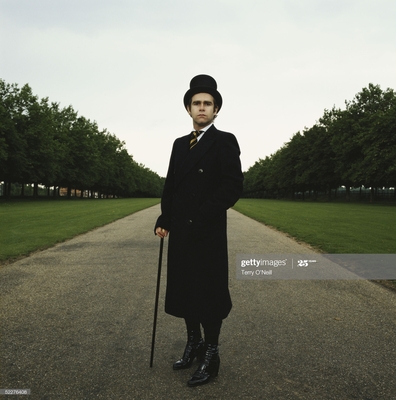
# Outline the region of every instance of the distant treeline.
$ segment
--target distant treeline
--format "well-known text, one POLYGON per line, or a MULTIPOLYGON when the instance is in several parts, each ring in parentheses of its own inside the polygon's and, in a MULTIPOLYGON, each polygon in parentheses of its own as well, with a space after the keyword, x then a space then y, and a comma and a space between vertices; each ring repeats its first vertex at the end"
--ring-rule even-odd
POLYGON ((303 198, 308 194, 315 199, 320 195, 331 199, 340 187, 345 188, 345 197, 349 199, 352 188, 370 189, 372 201, 377 193, 390 193, 395 200, 396 172, 396 96, 392 89, 383 90, 377 85, 369 84, 368 88, 364 88, 353 100, 345 102, 345 109, 334 108, 330 110, 325 110, 323 115, 315 125, 295 134, 292 139, 274 154, 258 161, 245 173, 244 197, 271 198, 303 198))
POLYGON ((3 195, 8 198, 19 187, 23 196, 27 184, 33 187, 33 195, 37 196, 40 188, 52 188, 46 192, 55 195, 59 194, 59 188, 67 188, 66 192, 69 196, 73 193, 87 194, 91 197, 136 197, 140 196, 159 197, 162 191, 163 179, 143 165, 137 163, 124 147, 125 143, 120 141, 116 136, 98 128, 97 124, 80 115, 70 106, 61 109, 59 103, 49 102, 48 98, 40 99, 32 93, 32 89, 27 84, 20 88, 15 84, 8 84, 0 78, 0 182, 4 180, 3 195))

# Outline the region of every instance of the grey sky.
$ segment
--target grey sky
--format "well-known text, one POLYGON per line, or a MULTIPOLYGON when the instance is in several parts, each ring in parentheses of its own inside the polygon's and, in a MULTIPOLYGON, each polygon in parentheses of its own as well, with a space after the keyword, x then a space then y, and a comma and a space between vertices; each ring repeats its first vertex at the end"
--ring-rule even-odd
POLYGON ((217 81, 224 103, 216 123, 217 128, 233 132, 241 145, 243 170, 247 170, 257 160, 275 152, 297 132, 313 125, 326 108, 341 107, 364 87, 371 83, 396 89, 396 0, 199 0, 0 0, 0 76, 8 83, 29 84, 38 97, 48 97, 64 106, 72 105, 81 115, 97 122, 101 129, 105 128, 123 141, 135 160, 163 176, 166 172, 173 139, 188 133, 192 127, 191 119, 184 110, 182 100, 192 77, 201 73, 212 75, 217 81))

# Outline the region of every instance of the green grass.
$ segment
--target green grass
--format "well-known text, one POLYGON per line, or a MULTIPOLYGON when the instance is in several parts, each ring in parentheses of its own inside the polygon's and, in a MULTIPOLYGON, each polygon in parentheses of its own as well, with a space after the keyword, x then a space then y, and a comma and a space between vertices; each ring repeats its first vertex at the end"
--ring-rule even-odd
POLYGON ((309 244, 323 252, 331 254, 379 254, 383 253, 390 254, 396 253, 396 206, 390 205, 382 205, 354 203, 322 203, 253 199, 242 199, 233 207, 238 211, 254 219, 288 234, 296 239, 309 244))
POLYGON ((46 201, 22 201, 0 202, 0 262, 26 255, 34 251, 46 248, 75 236, 111 222, 158 203, 160 199, 85 199, 46 201))
MULTIPOLYGON (((388 205, 374 205, 355 203, 322 203, 251 199, 241 199, 234 207, 237 211, 286 233, 298 240, 305 242, 326 253, 396 253, 396 206, 388 205)), ((82 233, 158 203, 160 199, 118 199, 100 200, 76 199, 76 200, 0 202, 0 260, 27 254, 35 250, 48 247, 82 233)))

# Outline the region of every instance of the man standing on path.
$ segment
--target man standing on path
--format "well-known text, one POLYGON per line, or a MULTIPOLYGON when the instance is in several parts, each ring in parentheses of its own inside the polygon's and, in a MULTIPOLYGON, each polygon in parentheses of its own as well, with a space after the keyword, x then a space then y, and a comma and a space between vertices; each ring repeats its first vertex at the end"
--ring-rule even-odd
POLYGON ((193 360, 198 357, 199 367, 188 382, 189 387, 205 384, 218 374, 220 360, 218 350, 219 335, 223 319, 227 318, 232 306, 228 285, 228 267, 226 211, 236 203, 242 193, 243 185, 243 176, 239 157, 240 153, 238 142, 233 134, 217 130, 213 124, 222 105, 222 98, 217 89, 217 82, 209 75, 198 75, 191 80, 189 89, 184 96, 184 105, 193 122, 194 131, 190 134, 176 139, 173 147, 161 202, 161 214, 155 226, 155 234, 162 238, 169 235, 167 282, 165 302, 165 311, 174 316, 184 318, 187 330, 187 342, 182 358, 174 363, 173 369, 178 370, 191 367, 193 360), (204 331, 204 341, 201 335, 201 324, 204 331))

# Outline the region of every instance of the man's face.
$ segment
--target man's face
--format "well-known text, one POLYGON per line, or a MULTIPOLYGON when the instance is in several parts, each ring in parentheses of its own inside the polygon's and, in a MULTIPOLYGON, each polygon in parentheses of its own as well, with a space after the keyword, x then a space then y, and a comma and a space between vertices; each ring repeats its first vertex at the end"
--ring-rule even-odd
POLYGON ((193 120, 194 128, 197 129, 202 128, 212 123, 218 110, 214 106, 214 100, 211 94, 205 93, 200 93, 193 96, 191 101, 191 105, 188 110, 193 120))

